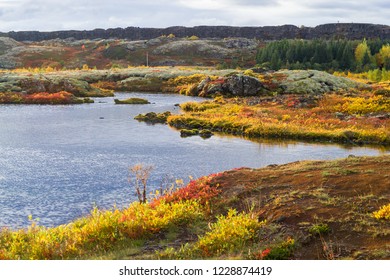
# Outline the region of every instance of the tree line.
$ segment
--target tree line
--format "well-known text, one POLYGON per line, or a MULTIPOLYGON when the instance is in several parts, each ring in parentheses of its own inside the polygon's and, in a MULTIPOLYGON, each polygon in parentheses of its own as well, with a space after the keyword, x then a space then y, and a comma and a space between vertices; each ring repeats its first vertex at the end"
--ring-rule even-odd
POLYGON ((283 40, 270 42, 257 51, 256 61, 259 66, 275 70, 284 69, 311 69, 329 71, 340 71, 363 72, 378 69, 390 69, 390 40, 365 40, 360 41, 352 40, 329 40, 317 39, 315 40, 285 39, 283 40))

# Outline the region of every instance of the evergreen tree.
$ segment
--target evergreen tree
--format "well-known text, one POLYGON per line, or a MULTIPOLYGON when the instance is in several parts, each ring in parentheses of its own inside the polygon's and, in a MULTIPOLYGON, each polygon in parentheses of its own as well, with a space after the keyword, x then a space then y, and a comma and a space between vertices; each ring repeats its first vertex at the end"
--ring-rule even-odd
POLYGON ((299 39, 291 40, 284 39, 284 40, 269 42, 264 47, 259 49, 256 56, 256 60, 258 64, 268 63, 272 69, 280 69, 280 67, 295 69, 315 69, 340 71, 365 71, 379 67, 382 68, 390 69, 390 50, 389 41, 377 40, 365 40, 361 41, 341 40, 324 40, 320 39, 312 40, 303 40, 299 39), (372 55, 371 50, 374 50, 375 56, 372 55))

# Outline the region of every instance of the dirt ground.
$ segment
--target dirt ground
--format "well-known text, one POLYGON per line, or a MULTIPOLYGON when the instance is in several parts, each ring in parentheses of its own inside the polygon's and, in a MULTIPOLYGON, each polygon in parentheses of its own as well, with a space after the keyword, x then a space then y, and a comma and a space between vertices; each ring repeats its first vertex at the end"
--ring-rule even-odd
POLYGON ((222 191, 221 205, 247 211, 249 207, 258 213, 259 220, 266 220, 278 229, 265 235, 264 239, 270 241, 280 235, 291 236, 296 240, 298 245, 294 253, 293 259, 390 259, 390 220, 377 220, 371 214, 382 206, 390 203, 390 155, 376 157, 359 157, 351 156, 345 159, 333 161, 307 161, 295 162, 283 165, 274 165, 259 169, 249 169, 245 168, 228 171, 216 178, 214 183, 219 184, 222 191), (313 231, 313 226, 325 225, 325 230, 318 232, 313 231))

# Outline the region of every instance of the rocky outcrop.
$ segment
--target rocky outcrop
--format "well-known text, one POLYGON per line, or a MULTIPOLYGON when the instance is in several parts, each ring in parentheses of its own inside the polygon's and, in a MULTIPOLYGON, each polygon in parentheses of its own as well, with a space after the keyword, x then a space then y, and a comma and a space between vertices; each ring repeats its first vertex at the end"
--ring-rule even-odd
POLYGON ((225 96, 237 96, 241 97, 248 96, 254 96, 263 94, 268 93, 268 91, 261 82, 257 79, 253 77, 245 75, 236 74, 226 77, 222 77, 216 80, 212 80, 208 78, 204 80, 198 85, 197 89, 199 96, 212 96, 216 94, 221 94, 225 96))
POLYGON ((355 88, 364 87, 368 86, 343 77, 337 77, 322 71, 310 70, 282 70, 265 76, 263 80, 267 81, 265 86, 271 90, 273 88, 275 92, 298 94, 313 94, 317 95, 332 92, 337 92, 348 91, 355 88))
POLYGON ((0 36, 4 36, 12 38, 18 41, 42 41, 44 40, 74 38, 78 40, 85 39, 106 39, 113 38, 135 40, 149 40, 163 35, 174 34, 177 38, 190 37, 194 35, 200 38, 219 38, 240 37, 253 39, 266 40, 295 39, 293 38, 309 39, 320 38, 329 39, 334 38, 357 39, 370 38, 390 39, 390 26, 385 25, 346 23, 323 24, 315 27, 299 27, 292 25, 275 26, 253 27, 211 26, 205 26, 185 27, 179 26, 164 28, 145 28, 133 27, 109 29, 98 29, 87 31, 58 31, 52 32, 24 31, 0 33, 0 36))
POLYGON ((215 80, 208 77, 202 81, 196 86, 191 87, 189 91, 191 95, 197 95, 205 97, 214 96, 218 94, 225 96, 245 97, 267 95, 272 93, 287 94, 319 95, 331 92, 343 92, 350 91, 356 88, 365 87, 369 86, 356 82, 346 78, 334 76, 325 72, 313 70, 284 70, 266 74, 262 76, 261 80, 255 77, 239 74, 235 74, 225 77, 221 77, 215 80))
POLYGON ((193 40, 195 41, 187 40, 177 40, 162 45, 153 50, 153 55, 168 55, 170 56, 185 55, 185 54, 193 56, 205 56, 215 58, 227 58, 231 53, 230 49, 216 45, 214 41, 204 40, 193 40))
POLYGON ((18 64, 17 57, 18 53, 16 50, 23 44, 10 38, 4 37, 0 37, 0 68, 14 68, 19 65, 18 64))

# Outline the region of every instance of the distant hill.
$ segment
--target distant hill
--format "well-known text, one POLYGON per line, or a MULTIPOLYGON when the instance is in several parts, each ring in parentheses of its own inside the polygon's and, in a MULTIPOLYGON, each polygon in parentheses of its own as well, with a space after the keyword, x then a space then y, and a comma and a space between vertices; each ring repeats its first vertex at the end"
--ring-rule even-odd
POLYGON ((251 39, 268 40, 293 39, 315 39, 319 38, 326 39, 336 39, 340 38, 345 39, 390 39, 390 26, 386 25, 359 23, 332 23, 330 24, 325 24, 314 27, 299 27, 292 25, 253 27, 213 26, 203 26, 187 27, 177 26, 165 28, 144 28, 134 27, 107 29, 99 29, 79 31, 74 30, 64 31, 43 32, 37 31, 20 31, 16 32, 0 33, 0 36, 9 37, 18 41, 41 41, 45 40, 73 38, 78 40, 89 39, 108 39, 149 40, 164 35, 174 34, 177 38, 196 36, 200 38, 220 38, 239 37, 251 39))

